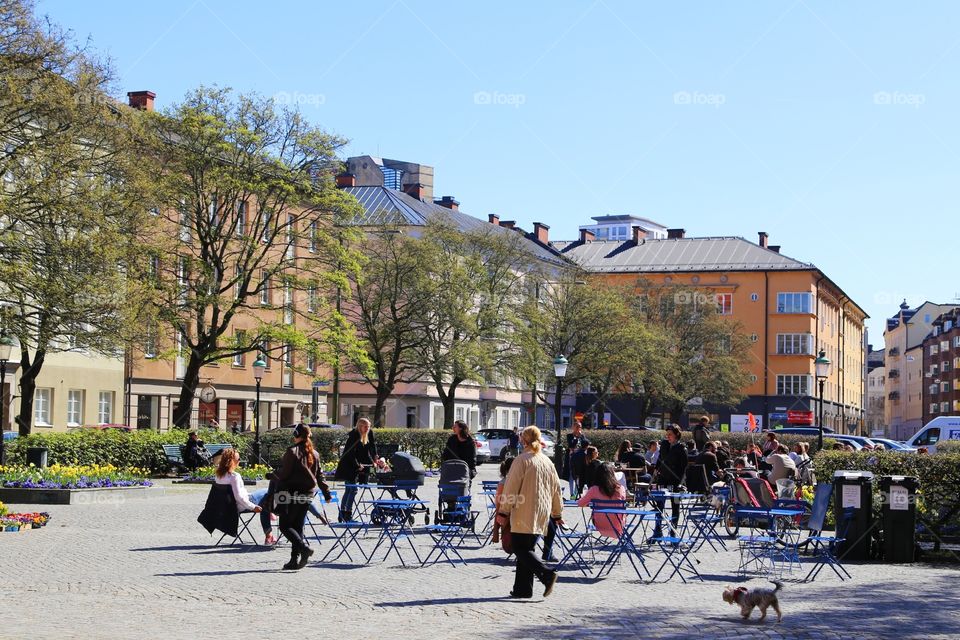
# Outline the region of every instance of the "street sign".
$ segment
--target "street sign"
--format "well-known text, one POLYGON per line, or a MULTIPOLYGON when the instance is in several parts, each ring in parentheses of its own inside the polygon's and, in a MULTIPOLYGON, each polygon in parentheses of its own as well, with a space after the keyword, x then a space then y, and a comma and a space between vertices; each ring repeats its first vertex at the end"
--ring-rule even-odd
POLYGON ((329 386, 330 382, 327 380, 315 380, 312 384, 313 389, 314 388, 323 388, 329 386))
POLYGON ((701 406, 703 405, 703 401, 702 397, 694 397, 690 399, 689 399, 687 403, 688 405, 695 406, 701 406))
POLYGON ((814 425, 814 413, 811 411, 787 411, 787 422, 790 424, 799 424, 814 425))

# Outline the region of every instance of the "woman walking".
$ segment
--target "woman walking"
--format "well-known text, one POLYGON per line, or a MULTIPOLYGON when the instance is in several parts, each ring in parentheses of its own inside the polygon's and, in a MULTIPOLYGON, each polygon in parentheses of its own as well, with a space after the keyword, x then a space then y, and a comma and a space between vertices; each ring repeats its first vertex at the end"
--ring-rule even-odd
MULTIPOLYGON (((335 479, 348 484, 364 484, 368 481, 370 469, 374 466, 379 466, 383 464, 377 453, 376 444, 370 421, 366 418, 360 418, 357 422, 356 427, 349 433, 335 473, 335 479)), ((356 487, 346 487, 342 498, 339 516, 339 522, 348 522, 353 520, 353 504, 357 491, 356 487)))
POLYGON ((510 526, 513 551, 517 558, 517 566, 514 586, 509 596, 513 598, 532 598, 534 576, 545 586, 544 597, 549 596, 557 580, 557 572, 547 568, 535 552, 536 537, 547 533, 548 521, 552 519, 557 526, 562 524, 562 503, 559 478, 554 463, 541 452, 541 434, 537 427, 529 426, 520 433, 524 451, 512 464, 506 479, 498 510, 497 522, 501 527, 510 526))
POLYGON ((274 497, 275 506, 273 510, 279 512, 279 528, 291 543, 292 548, 290 561, 282 567, 286 570, 299 570, 306 565, 313 553, 303 534, 304 521, 309 506, 312 501, 318 485, 317 478, 320 474, 319 461, 310 438, 310 428, 300 423, 293 431, 294 444, 286 450, 282 459, 280 470, 274 474, 277 481, 277 491, 274 497))
POLYGON ((441 456, 441 461, 454 460, 461 460, 466 463, 469 469, 471 481, 476 476, 476 452, 477 446, 468 426, 464 421, 456 420, 453 425, 453 434, 448 438, 441 456))

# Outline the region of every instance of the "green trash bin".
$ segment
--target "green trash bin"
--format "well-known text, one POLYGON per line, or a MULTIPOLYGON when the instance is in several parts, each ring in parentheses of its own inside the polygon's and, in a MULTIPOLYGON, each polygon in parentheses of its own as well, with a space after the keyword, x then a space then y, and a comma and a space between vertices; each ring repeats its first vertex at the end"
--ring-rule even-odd
POLYGON ((916 537, 916 496, 919 485, 918 478, 906 476, 883 476, 878 480, 882 496, 881 513, 883 528, 883 551, 885 561, 889 563, 910 563, 915 561, 916 537))

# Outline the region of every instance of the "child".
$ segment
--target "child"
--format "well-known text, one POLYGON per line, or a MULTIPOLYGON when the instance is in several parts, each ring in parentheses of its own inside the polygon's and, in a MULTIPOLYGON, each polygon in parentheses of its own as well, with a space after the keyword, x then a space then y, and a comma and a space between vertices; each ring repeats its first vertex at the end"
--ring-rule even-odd
MULTIPOLYGON (((499 509, 500 499, 503 491, 505 479, 508 473, 514 459, 513 457, 507 457, 501 464, 499 469, 500 475, 500 480, 498 484, 494 499, 494 503, 499 509)), ((492 543, 500 543, 500 524, 495 520, 492 531, 492 543)))

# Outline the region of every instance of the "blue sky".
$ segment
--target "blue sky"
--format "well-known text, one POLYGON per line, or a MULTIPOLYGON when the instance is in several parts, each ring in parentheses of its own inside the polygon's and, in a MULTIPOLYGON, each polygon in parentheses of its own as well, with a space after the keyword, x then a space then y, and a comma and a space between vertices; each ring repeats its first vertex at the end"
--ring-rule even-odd
POLYGON ((199 84, 216 84, 297 102, 312 121, 351 139, 346 155, 365 153, 435 166, 437 195, 454 195, 465 211, 481 218, 493 212, 529 228, 534 220, 551 224, 550 238, 569 239, 595 214, 639 214, 698 236, 737 235, 756 241, 756 231, 765 230, 785 254, 818 265, 870 314, 871 343, 882 343, 883 317, 893 314, 900 300, 950 302, 960 293, 960 282, 948 276, 947 259, 960 231, 960 140, 957 69, 960 58, 960 3, 837 2, 805 0, 751 3, 590 1, 574 2, 420 2, 413 0, 322 2, 179 0, 151 3, 39 0, 38 9, 115 60, 119 91, 148 89, 157 93, 158 108, 166 109, 199 84))

